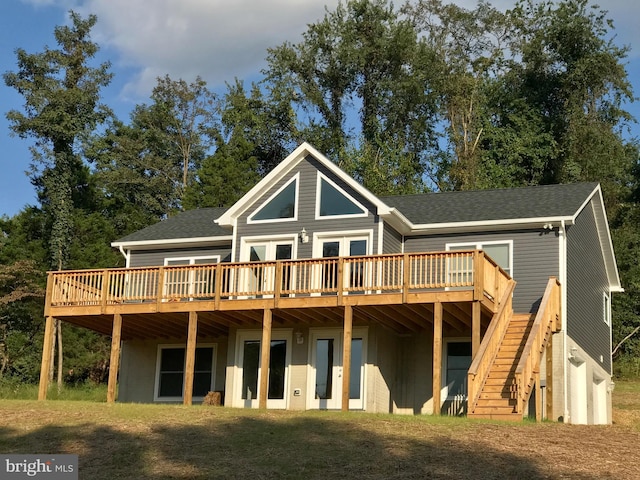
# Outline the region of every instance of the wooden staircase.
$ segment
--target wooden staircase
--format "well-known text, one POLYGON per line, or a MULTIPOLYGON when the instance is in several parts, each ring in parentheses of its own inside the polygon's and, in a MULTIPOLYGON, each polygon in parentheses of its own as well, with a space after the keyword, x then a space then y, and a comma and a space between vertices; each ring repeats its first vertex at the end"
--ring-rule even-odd
MULTIPOLYGON (((478 352, 468 372, 468 417, 507 420, 521 420, 528 412, 528 404, 532 393, 540 388, 540 363, 553 334, 559 330, 560 323, 560 285, 555 277, 550 277, 537 314, 514 314, 511 307, 511 296, 515 282, 511 283, 510 287, 505 293, 484 336, 478 352)), ((536 400, 536 419, 540 420, 542 415, 539 391, 536 400)))
POLYGON ((487 378, 482 388, 473 414, 473 418, 485 418, 505 420, 520 420, 523 416, 517 412, 518 402, 518 396, 515 373, 536 315, 530 314, 513 314, 510 320, 502 342, 499 348, 495 359, 489 370, 487 378))

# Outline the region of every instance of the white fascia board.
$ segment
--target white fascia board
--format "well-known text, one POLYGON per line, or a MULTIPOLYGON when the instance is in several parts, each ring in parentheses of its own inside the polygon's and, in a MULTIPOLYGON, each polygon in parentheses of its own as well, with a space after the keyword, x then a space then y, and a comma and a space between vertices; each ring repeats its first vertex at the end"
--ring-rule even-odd
POLYGON ((207 244, 208 245, 224 243, 230 243, 234 236, 229 235, 227 236, 203 237, 177 238, 154 240, 129 241, 121 242, 112 242, 111 246, 115 248, 134 250, 167 248, 174 247, 183 247, 207 244))
POLYGON ((466 232, 472 232, 492 230, 506 230, 516 228, 541 228, 546 224, 552 224, 555 228, 563 221, 568 225, 573 224, 574 217, 548 217, 526 218, 491 220, 429 224, 409 224, 410 228, 409 235, 428 233, 443 233, 466 232))
POLYGON ((617 264, 604 203, 600 184, 598 184, 592 193, 578 211, 576 217, 588 204, 593 198, 594 212, 596 219, 596 225, 603 255, 609 284, 610 291, 619 293, 624 292, 619 275, 617 264))
POLYGON ((265 193, 272 185, 293 168, 308 155, 312 156, 338 177, 370 202, 376 206, 379 215, 388 214, 390 210, 388 206, 343 171, 334 163, 308 143, 303 142, 267 175, 221 216, 214 221, 221 226, 234 226, 238 216, 250 206, 254 201, 265 193))

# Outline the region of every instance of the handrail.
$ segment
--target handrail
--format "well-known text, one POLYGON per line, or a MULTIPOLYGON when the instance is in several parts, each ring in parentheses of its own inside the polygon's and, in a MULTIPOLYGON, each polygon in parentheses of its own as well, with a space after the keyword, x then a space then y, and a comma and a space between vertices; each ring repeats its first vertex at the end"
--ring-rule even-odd
POLYGON ((532 386, 536 376, 539 372, 539 365, 545 348, 551 334, 558 331, 558 321, 560 314, 561 297, 560 284, 556 277, 550 277, 520 359, 515 372, 516 385, 518 393, 517 411, 522 414, 525 410, 532 392, 532 386))
POLYGON ((446 251, 269 261, 84 270, 49 272, 52 292, 49 306, 111 305, 132 302, 172 302, 206 300, 222 301, 228 299, 275 298, 276 303, 280 298, 296 296, 334 295, 396 293, 405 294, 440 289, 474 289, 477 294, 494 302, 510 277, 480 250, 446 251))
POLYGON ((481 390, 487 378, 491 366, 498 352, 508 326, 512 313, 512 294, 515 288, 516 282, 511 279, 504 291, 497 309, 493 316, 491 321, 473 361, 468 370, 468 412, 473 412, 478 401, 481 390))

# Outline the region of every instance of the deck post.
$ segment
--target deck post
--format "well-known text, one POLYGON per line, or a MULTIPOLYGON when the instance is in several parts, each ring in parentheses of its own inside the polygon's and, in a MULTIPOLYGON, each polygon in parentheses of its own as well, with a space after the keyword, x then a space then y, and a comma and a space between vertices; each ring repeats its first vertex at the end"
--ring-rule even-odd
POLYGON ((197 312, 191 311, 189 314, 188 330, 186 354, 185 369, 184 391, 183 394, 183 405, 192 405, 193 386, 195 363, 195 357, 197 337, 197 323, 198 317, 197 312))
POLYGON ((535 386, 535 413, 537 422, 542 422, 542 403, 541 392, 542 394, 540 373, 539 371, 534 374, 535 386))
POLYGON ((342 411, 349 411, 350 389, 351 355, 353 307, 350 305, 346 305, 344 309, 343 349, 343 363, 342 368, 343 372, 342 377, 342 411))
POLYGON ((475 250, 473 254, 474 270, 473 280, 474 286, 474 300, 479 301, 483 299, 485 286, 484 284, 485 278, 484 279, 485 256, 483 251, 475 250))
POLYGON ((546 419, 553 419, 554 414, 553 409, 554 402, 553 401, 553 334, 549 333, 549 338, 547 342, 545 354, 546 368, 546 380, 545 393, 546 415, 546 419))
POLYGON ((475 359, 477 353, 478 353, 481 342, 481 302, 476 300, 472 304, 472 360, 475 359))
POLYGON ((433 345, 433 373, 432 377, 433 403, 433 415, 440 415, 441 411, 441 401, 440 397, 442 373, 442 346, 443 306, 441 302, 436 302, 434 305, 434 322, 433 345))
POLYGON ((113 317, 112 335, 108 382, 107 397, 107 403, 113 403, 116 399, 116 389, 119 367, 122 319, 122 314, 116 313, 113 317))
POLYGON ((43 349, 41 365, 38 400, 46 400, 49 378, 49 372, 51 364, 51 357, 53 337, 53 328, 54 320, 52 316, 46 316, 45 330, 43 344, 43 349))
POLYGON ((268 308, 263 311, 263 324, 261 348, 260 375, 259 396, 259 409, 267 409, 268 380, 269 374, 271 338, 272 316, 272 310, 268 308))

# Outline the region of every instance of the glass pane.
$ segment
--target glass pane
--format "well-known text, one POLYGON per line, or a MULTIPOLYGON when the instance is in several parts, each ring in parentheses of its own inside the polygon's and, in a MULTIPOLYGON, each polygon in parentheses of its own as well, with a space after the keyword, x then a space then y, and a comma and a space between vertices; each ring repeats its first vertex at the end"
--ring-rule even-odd
POLYGON ((266 259, 266 245, 257 245, 255 246, 251 246, 250 249, 250 261, 265 261, 266 259))
POLYGON ((285 383, 286 353, 286 340, 271 340, 270 361, 269 379, 268 396, 269 399, 284 399, 285 383))
POLYGON ((315 364, 316 370, 316 384, 315 399, 332 399, 332 394, 334 355, 334 339, 318 339, 316 342, 316 360, 315 364))
POLYGON ((350 250, 349 255, 354 256, 363 255, 367 255, 367 240, 350 240, 350 250))
POLYGON ((181 347, 176 348, 163 348, 161 351, 161 365, 160 370, 163 372, 182 372, 184 367, 185 355, 185 349, 181 347))
POLYGON ((183 371, 179 372, 173 372, 169 373, 165 372, 160 374, 159 397, 183 397, 183 371))
POLYGON ((194 370, 201 372, 211 372, 212 365, 213 361, 213 347, 200 347, 196 348, 195 355, 195 365, 194 370))
POLYGON ((320 216, 346 215, 353 214, 360 214, 364 213, 364 210, 342 194, 342 193, 324 179, 321 179, 320 192, 320 216))
POLYGON ((264 220, 284 218, 293 218, 295 210, 295 203, 296 181, 293 181, 287 186, 268 203, 252 216, 252 220, 264 220))
POLYGON ((188 259, 182 259, 178 260, 172 259, 168 259, 166 260, 166 264, 167 266, 180 265, 188 265, 190 264, 190 260, 188 259))
POLYGON ((331 241, 327 242, 323 242, 323 253, 322 255, 324 258, 329 257, 335 257, 339 256, 340 252, 339 246, 340 246, 339 242, 337 241, 331 241))
POLYGON ((194 264, 198 265, 209 264, 213 264, 217 263, 217 259, 213 258, 202 258, 200 259, 194 259, 194 264))
POLYGON ((193 393, 192 393, 194 397, 204 397, 211 389, 211 372, 194 372, 193 389, 193 393))
POLYGON ((276 245, 276 254, 275 258, 276 260, 280 260, 291 259, 292 257, 292 245, 290 244, 280 244, 276 245))
POLYGON ((361 394, 360 387, 361 389, 362 357, 362 339, 358 338, 352 338, 351 356, 350 379, 350 388, 349 386, 350 399, 361 399, 361 394))
POLYGON ((498 265, 508 272, 510 271, 509 256, 509 244, 493 244, 489 245, 482 245, 482 248, 488 256, 494 260, 498 265))
POLYGON ((260 340, 249 340, 244 342, 243 359, 242 399, 257 399, 258 377, 258 372, 260 357, 260 340))

